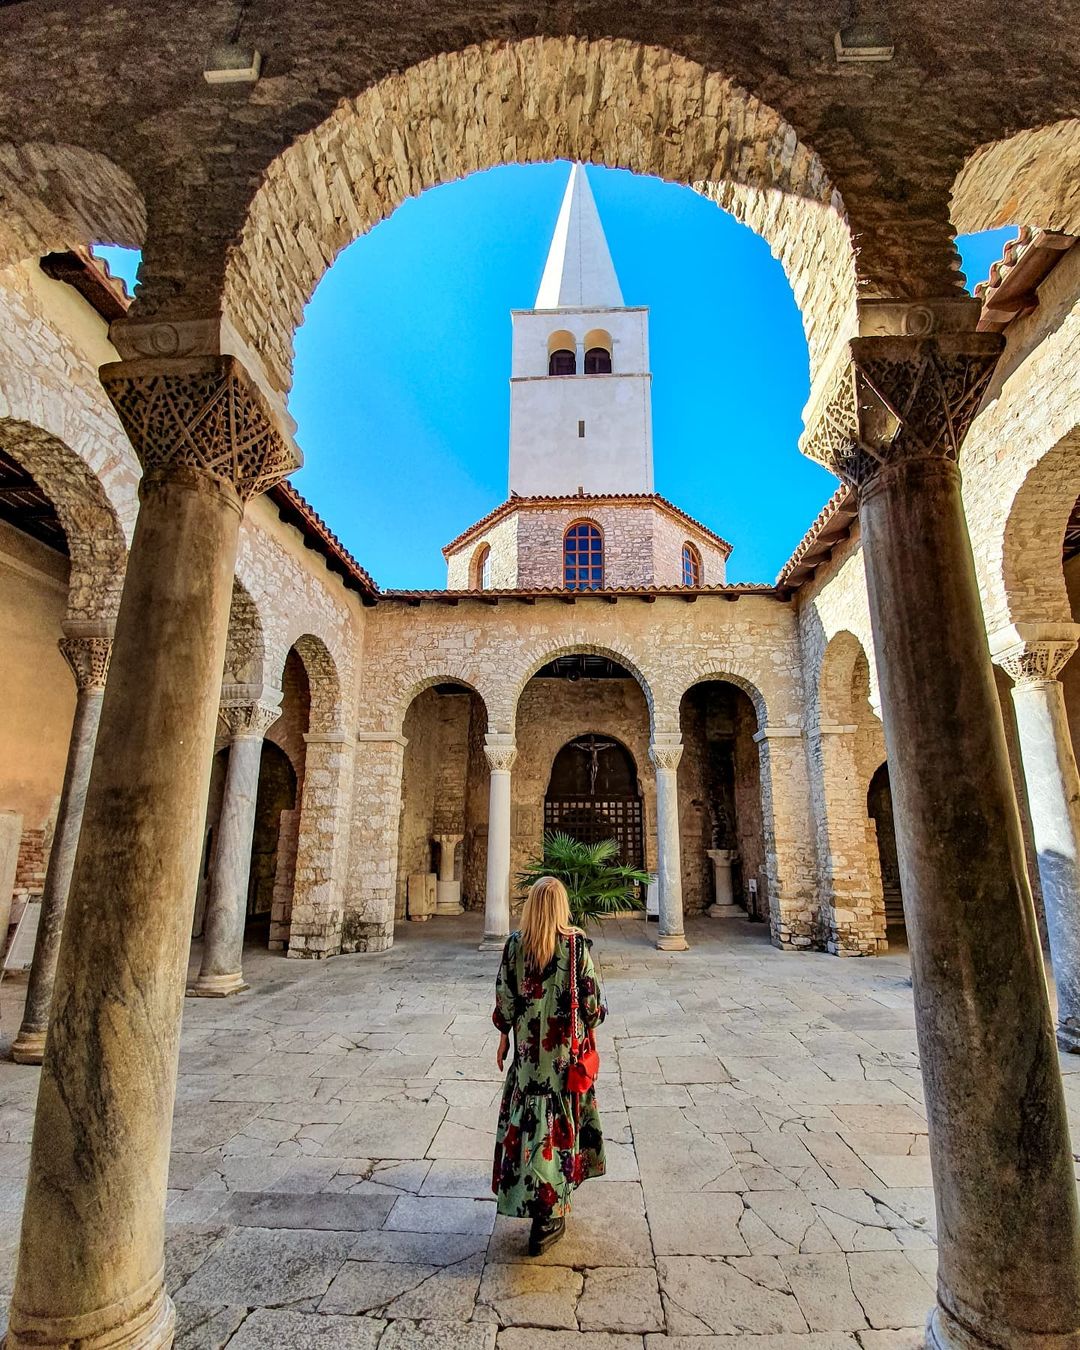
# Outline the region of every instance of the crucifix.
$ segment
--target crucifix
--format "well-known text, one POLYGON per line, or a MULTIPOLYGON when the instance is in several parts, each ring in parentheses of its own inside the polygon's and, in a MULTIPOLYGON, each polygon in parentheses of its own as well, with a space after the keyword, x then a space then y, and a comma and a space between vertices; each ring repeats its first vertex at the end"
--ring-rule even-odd
POLYGON ((590 762, 589 769, 590 796, 595 796, 598 771, 598 758, 601 751, 616 748, 617 742, 600 740, 594 734, 572 742, 573 748, 580 750, 589 755, 590 762))

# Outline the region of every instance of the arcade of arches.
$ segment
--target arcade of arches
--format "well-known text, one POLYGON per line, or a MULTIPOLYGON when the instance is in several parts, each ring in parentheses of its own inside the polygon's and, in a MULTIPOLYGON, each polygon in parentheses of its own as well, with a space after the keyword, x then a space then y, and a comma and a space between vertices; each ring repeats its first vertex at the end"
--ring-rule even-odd
MULTIPOLYGON (((1080 1345, 1080 1230, 1061 1068, 1080 1047, 1080 512, 1080 211, 1075 193, 1077 47, 967 0, 961 26, 980 33, 994 86, 956 44, 959 19, 893 4, 893 60, 861 64, 858 34, 815 6, 755 7, 737 23, 631 4, 612 35, 583 39, 510 3, 481 23, 383 14, 377 43, 329 0, 288 13, 256 4, 238 41, 262 50, 250 84, 202 79, 206 35, 234 24, 224 4, 113 5, 94 24, 75 14, 63 37, 70 79, 57 81, 51 7, 28 1, 0 7, 0 633, 4 688, 0 919, 33 952, 11 1052, 18 1064, 41 1064, 32 1147, 11 1140, 11 1174, 28 1176, 5 1346, 135 1350, 172 1345, 177 1324, 162 1265, 181 1013, 207 1032, 204 1090, 264 1004, 274 1026, 300 1017, 279 981, 326 982, 329 1020, 291 1040, 285 1055, 391 1054, 397 1087, 318 1103, 261 1083, 259 1101, 305 1115, 303 1151, 349 1120, 341 1158, 392 1169, 362 1200, 374 1214, 407 1171, 394 1123, 436 1106, 406 1071, 429 1049, 397 1045, 394 1001, 372 994, 379 964, 442 1009, 454 1000, 434 973, 448 940, 483 978, 512 923, 513 876, 550 825, 614 836, 653 876, 649 918, 620 919, 610 964, 636 1013, 608 1029, 623 1064, 612 1146, 635 1156, 653 1233, 642 1275, 625 1253, 600 1274, 489 1257, 467 1345, 513 1347, 522 1288, 549 1308, 575 1290, 563 1327, 653 1334, 657 1347, 719 1332, 911 1328, 922 1313, 875 1318, 871 1289, 850 1322, 830 1320, 855 1288, 843 1244, 799 1246, 820 1230, 785 1150, 807 1148, 840 1216, 857 1189, 872 1234, 887 1207, 854 1163, 825 1162, 814 1132, 874 1134, 917 1060, 912 1041, 878 1041, 872 1069, 851 1051, 844 1010, 884 968, 898 972, 878 1009, 902 1004, 909 959, 922 1086, 902 1099, 932 1165, 939 1245, 924 1270, 929 1344, 942 1350, 1062 1350, 1080 1345), (624 306, 582 170, 570 182, 559 229, 585 243, 573 290, 515 316, 514 398, 568 410, 566 463, 603 474, 611 445, 627 450, 610 489, 566 481, 509 501, 471 531, 460 583, 450 591, 382 592, 287 480, 299 461, 286 408, 294 326, 331 259, 411 193, 499 162, 561 158, 609 163, 691 185, 764 236, 791 281, 807 331, 811 384, 802 449, 843 481, 773 585, 727 584, 728 545, 653 491, 649 417, 623 410, 610 446, 596 412, 620 380, 649 385, 642 311, 624 306), (797 1107, 775 1046, 792 1043, 793 1000, 745 990, 747 969, 813 972, 807 1032, 857 1064, 846 1126, 821 1070, 799 1076, 797 1107), (1029 227, 976 300, 959 290, 953 234, 1007 221, 1029 227), (767 1241, 720 1239, 729 1164, 739 1213, 763 1214, 755 1189, 798 1197, 767 1241), (142 247, 141 289, 132 304, 86 250, 96 240, 142 247), (590 524, 601 560, 567 590, 564 533, 573 520, 590 524), (687 1007, 735 1019, 699 1034, 701 1056, 663 1048, 687 1007), (651 1280, 656 1317, 590 1322, 584 1308, 619 1303, 651 1280), (703 977, 703 953, 731 951, 731 995, 703 977), (690 1317, 684 1283, 693 1271, 722 1290, 690 1317), (758 1320, 727 1323, 722 1310, 736 1285, 758 1320), (558 328, 575 360, 551 366, 545 334, 558 328), (666 1185, 686 1211, 659 1242, 666 1185), (249 990, 244 964, 280 972, 249 990), (659 1132, 666 1162, 644 1161, 659 1132)), ((282 1208, 258 1201, 237 1221, 267 1235, 242 1304, 313 1317, 332 1273, 313 1291, 297 1277, 298 1250, 353 1265, 366 1244, 317 1213, 295 1251, 273 1235, 282 1208), (301 1292, 263 1295, 276 1263, 301 1292)), ((394 1314, 395 1261, 432 1274, 425 1257, 395 1255, 365 1268, 381 1346, 456 1344, 439 1313, 394 1314)), ((466 1203, 453 1189, 411 1199, 416 1252, 466 1203)), ((511 473, 535 475, 544 439, 517 419, 511 473)), ((468 1119, 449 1121, 465 1161, 484 1152, 468 1119)), ((34 1070, 3 1065, 0 1089, 17 1095, 34 1070)), ((454 1081, 454 1108, 475 1115, 477 1100, 454 1081)), ((220 1237, 188 1231, 184 1259, 220 1237)), ((236 1344, 265 1344, 253 1319, 236 1344)))

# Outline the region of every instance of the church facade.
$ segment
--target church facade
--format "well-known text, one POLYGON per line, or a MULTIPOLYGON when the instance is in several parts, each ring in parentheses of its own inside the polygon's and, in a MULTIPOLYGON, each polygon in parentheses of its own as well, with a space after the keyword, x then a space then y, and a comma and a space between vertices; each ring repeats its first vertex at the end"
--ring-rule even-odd
MULTIPOLYGON (((850 494, 840 488, 773 585, 728 582, 730 544, 654 490, 647 308, 625 304, 584 169, 572 169, 535 306, 514 312, 508 498, 446 546, 447 588, 415 592, 380 590, 294 489, 281 485, 249 505, 241 534, 193 932, 204 939, 203 971, 193 992, 221 995, 242 987, 243 933, 295 957, 387 949, 399 924, 481 909, 488 943, 502 941, 517 897, 513 879, 552 828, 618 840, 623 857, 652 873, 650 929, 661 949, 685 949, 684 917, 696 914, 766 924, 777 948, 873 956, 904 935, 901 886, 860 539, 850 494)), ((12 913, 61 891, 75 841, 64 775, 85 771, 136 505, 140 471, 95 373, 114 356, 106 325, 128 302, 91 254, 71 254, 48 275, 29 262, 5 273, 2 315, 6 504, 2 528, 10 708, 3 789, 14 883, 12 913)), ((1002 654, 998 678, 1037 892, 1039 873, 1009 678, 1026 633, 1069 652, 1074 554, 1012 530, 1031 555, 1023 566, 1010 563, 1010 513, 1029 484, 1006 482, 997 448, 1037 388, 1054 384, 1052 351, 1076 339, 1067 297, 1078 263, 1063 250, 1033 312, 1005 326, 1016 364, 969 437, 967 486, 989 634, 1002 654), (1057 567, 1052 603, 1023 578, 1057 567)), ((1062 676, 1068 729, 1078 718, 1080 680, 1068 665, 1062 676)), ((27 1035, 26 1057, 40 1054, 40 1036, 27 1035)))

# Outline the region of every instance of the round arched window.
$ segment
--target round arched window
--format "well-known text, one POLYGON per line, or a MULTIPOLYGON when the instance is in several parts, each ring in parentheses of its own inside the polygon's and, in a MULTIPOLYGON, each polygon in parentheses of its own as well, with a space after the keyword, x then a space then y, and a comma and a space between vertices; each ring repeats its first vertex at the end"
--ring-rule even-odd
POLYGON ((470 583, 471 589, 490 589, 491 581, 491 550, 489 545, 482 543, 473 556, 470 572, 470 583))
POLYGON ((612 374, 612 360, 611 353, 604 347, 592 347, 586 351, 584 361, 584 371, 585 375, 594 374, 612 374))
POLYGON ((576 353, 572 350, 560 348, 551 352, 549 358, 549 375, 558 376, 576 375, 576 353))
POLYGON ((564 535, 564 585, 567 590, 600 589, 603 585, 604 562, 603 553, 603 539, 599 529, 592 521, 580 521, 569 526, 564 535))
POLYGON ((682 554, 682 585, 689 587, 699 587, 701 583, 702 568, 700 555, 695 547, 688 542, 683 545, 682 554))

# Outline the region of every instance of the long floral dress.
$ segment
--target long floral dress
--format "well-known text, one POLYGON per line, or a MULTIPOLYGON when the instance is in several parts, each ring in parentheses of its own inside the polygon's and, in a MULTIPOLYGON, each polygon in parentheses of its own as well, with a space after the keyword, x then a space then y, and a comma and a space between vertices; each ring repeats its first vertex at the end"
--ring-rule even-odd
MULTIPOLYGON (((569 1094, 564 1087, 570 1049, 569 940, 559 935, 554 957, 540 975, 528 969, 520 932, 508 937, 497 979, 494 1023, 503 1033, 513 1032, 515 1053, 507 1073, 497 1125, 492 1187, 500 1214, 515 1217, 543 1218, 568 1214, 573 1190, 583 1181, 605 1172, 604 1142, 594 1089, 582 1094, 569 1094)), ((607 1013, 585 937, 574 937, 578 971, 578 1015, 586 1028, 595 1028, 607 1013)))

